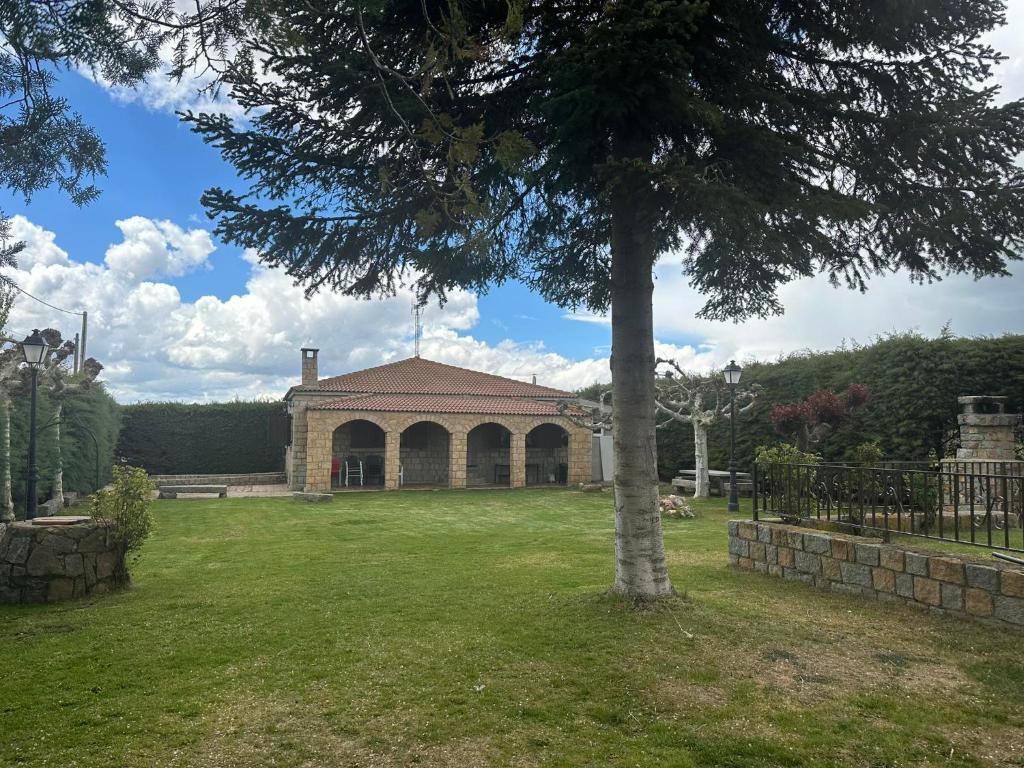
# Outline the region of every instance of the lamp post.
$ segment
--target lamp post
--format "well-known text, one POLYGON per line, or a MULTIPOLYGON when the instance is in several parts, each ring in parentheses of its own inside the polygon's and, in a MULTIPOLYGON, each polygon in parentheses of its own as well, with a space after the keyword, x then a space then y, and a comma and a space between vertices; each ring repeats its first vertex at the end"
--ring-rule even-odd
POLYGON ((736 418, 735 409, 735 389, 740 380, 742 368, 736 364, 735 360, 731 360, 729 364, 723 371, 724 376, 730 390, 730 426, 731 430, 729 467, 730 485, 728 508, 728 512, 738 512, 739 508, 736 476, 735 455, 736 418))
POLYGON ((36 424, 38 369, 45 357, 48 345, 37 328, 21 343, 24 360, 31 370, 31 395, 28 458, 28 468, 26 518, 30 520, 37 516, 37 485, 38 469, 36 463, 36 424))

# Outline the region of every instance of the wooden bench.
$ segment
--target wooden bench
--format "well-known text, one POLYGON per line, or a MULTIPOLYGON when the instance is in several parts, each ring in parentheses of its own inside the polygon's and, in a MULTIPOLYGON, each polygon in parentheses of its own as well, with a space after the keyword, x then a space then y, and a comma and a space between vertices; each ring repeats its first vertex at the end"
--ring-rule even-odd
POLYGON ((158 487, 160 499, 174 499, 183 494, 217 494, 219 498, 226 498, 227 494, 228 486, 224 485, 162 485, 158 487))

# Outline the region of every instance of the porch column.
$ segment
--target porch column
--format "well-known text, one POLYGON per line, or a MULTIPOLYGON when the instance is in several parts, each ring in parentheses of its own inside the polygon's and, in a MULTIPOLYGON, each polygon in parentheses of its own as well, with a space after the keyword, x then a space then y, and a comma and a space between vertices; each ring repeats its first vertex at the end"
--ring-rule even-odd
POLYGON ((385 452, 384 469, 385 489, 397 489, 399 485, 400 457, 400 432, 392 430, 385 431, 385 452))
POLYGON ((467 480, 466 476, 468 443, 468 432, 463 430, 449 432, 449 488, 465 488, 467 480))
POLYGON ((569 435, 568 454, 568 473, 567 480, 568 484, 573 485, 591 482, 592 468, 591 464, 593 436, 592 431, 575 427, 567 430, 569 435))
POLYGON ((320 419, 314 418, 309 420, 305 437, 306 445, 306 461, 304 490, 316 492, 330 492, 330 476, 333 432, 322 423, 320 419))
POLYGON ((510 473, 511 487, 516 488, 524 487, 526 484, 526 432, 512 432, 510 436, 510 473))

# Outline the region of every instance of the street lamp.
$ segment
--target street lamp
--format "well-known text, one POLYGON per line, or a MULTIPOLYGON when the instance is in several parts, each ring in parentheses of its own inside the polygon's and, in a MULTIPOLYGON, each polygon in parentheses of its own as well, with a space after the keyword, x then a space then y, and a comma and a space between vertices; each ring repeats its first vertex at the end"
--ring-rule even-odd
POLYGON ((38 370, 44 359, 48 348, 48 344, 37 328, 21 343, 24 360, 31 370, 31 398, 28 455, 28 471, 26 517, 30 520, 36 517, 37 509, 37 485, 38 469, 36 463, 36 414, 38 370))
POLYGON ((730 485, 728 512, 738 512, 739 508, 736 476, 735 455, 736 416, 735 411, 735 389, 740 380, 742 370, 740 366, 736 364, 735 360, 731 360, 729 364, 723 371, 726 382, 730 390, 730 423, 731 431, 729 467, 730 485))

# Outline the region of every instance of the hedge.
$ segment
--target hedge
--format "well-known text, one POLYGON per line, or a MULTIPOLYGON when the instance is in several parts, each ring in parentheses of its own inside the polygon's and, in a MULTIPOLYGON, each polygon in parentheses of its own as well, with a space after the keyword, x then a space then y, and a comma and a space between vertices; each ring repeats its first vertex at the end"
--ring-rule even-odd
MULTIPOLYGON (((1007 395, 1009 412, 1019 413, 1024 405, 1024 335, 1009 335, 993 338, 958 338, 947 334, 929 339, 913 333, 887 336, 870 345, 846 347, 826 352, 804 352, 773 362, 755 362, 744 365, 742 384, 758 383, 764 388, 753 410, 737 420, 737 465, 749 471, 756 446, 776 443, 783 439, 774 432, 768 418, 773 405, 798 401, 822 387, 838 391, 855 382, 866 384, 872 392, 871 401, 852 420, 825 440, 817 450, 829 461, 849 460, 853 448, 867 441, 878 440, 886 458, 897 460, 915 460, 950 454, 956 434, 959 395, 1007 395)), ((693 468, 693 430, 683 424, 658 431, 659 473, 669 479, 679 468, 693 468)), ((709 433, 709 457, 712 468, 728 467, 729 426, 727 421, 717 423, 709 433)))
POLYGON ((282 425, 285 405, 279 401, 237 401, 224 403, 192 404, 165 402, 136 404, 122 407, 122 430, 117 454, 130 464, 143 467, 152 474, 241 473, 283 471, 286 435, 282 425))
MULTIPOLYGON (((100 382, 94 383, 87 391, 68 394, 65 398, 64 413, 59 429, 64 475, 64 490, 88 494, 110 481, 120 425, 119 408, 100 382)), ((54 408, 47 389, 40 387, 38 391, 37 414, 37 436, 38 498, 42 501, 50 497, 56 458, 55 441, 58 432, 54 424, 54 408)), ((16 509, 23 510, 27 481, 27 443, 29 416, 29 399, 27 395, 12 400, 11 454, 12 492, 16 509)), ((0 457, 4 449, 0 445, 0 457)))
MULTIPOLYGON (((1020 414, 1024 406, 1024 334, 962 339, 945 333, 934 339, 908 333, 888 335, 869 345, 845 347, 825 352, 801 352, 774 362, 753 362, 745 364, 741 382, 759 384, 764 388, 753 410, 737 421, 737 465, 749 471, 756 447, 780 442, 768 419, 774 405, 800 401, 816 390, 826 388, 838 392, 852 383, 865 383, 873 393, 870 402, 849 424, 835 432, 817 449, 828 461, 850 460, 853 450, 864 442, 878 440, 886 458, 894 460, 914 460, 948 456, 955 446, 959 395, 1001 395, 1009 398, 1007 412, 1020 414)), ((693 432, 687 425, 674 424, 658 432, 658 469, 662 479, 670 479, 678 469, 694 467, 693 432)), ((712 468, 728 467, 729 422, 719 422, 709 432, 709 456, 712 468)), ((610 385, 598 384, 579 391, 579 395, 593 399, 610 385)))

